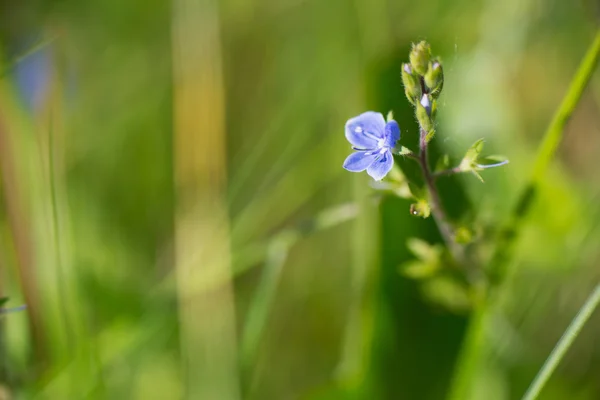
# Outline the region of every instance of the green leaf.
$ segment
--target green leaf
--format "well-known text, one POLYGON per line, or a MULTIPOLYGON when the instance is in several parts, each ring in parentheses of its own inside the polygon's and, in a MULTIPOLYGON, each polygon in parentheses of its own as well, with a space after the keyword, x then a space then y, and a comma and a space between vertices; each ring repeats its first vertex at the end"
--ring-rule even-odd
POLYGON ((483 164, 492 164, 504 162, 508 162, 508 158, 502 155, 490 155, 478 159, 478 163, 483 164))
POLYGON ((483 149, 484 144, 484 140, 483 138, 476 141, 467 151, 461 162, 460 167, 465 171, 472 169, 472 165, 476 162, 480 154, 483 149))
POLYGON ((408 185, 411 192, 414 198, 418 200, 423 199, 427 196, 426 195, 424 189, 418 186, 412 182, 408 182, 408 185))
POLYGON ((469 311, 472 306, 469 294, 467 288, 450 278, 446 277, 437 277, 424 283, 422 289, 425 296, 428 300, 436 304, 440 305, 449 310, 458 313, 463 313, 469 311))
POLYGON ((389 122, 393 120, 394 120, 393 110, 390 110, 387 115, 386 117, 386 121, 389 122))
POLYGON ((441 252, 441 247, 434 245, 432 245, 427 242, 417 238, 409 238, 406 243, 407 247, 411 253, 421 260, 431 262, 438 262, 441 252))
POLYGON ((417 260, 413 260, 405 263, 400 267, 400 272, 405 276, 414 279, 423 279, 432 278, 439 269, 439 263, 428 263, 417 260))
POLYGON ((414 155, 414 152, 407 148, 408 147, 401 146, 400 150, 396 153, 399 155, 404 156, 410 155, 414 155))
POLYGON ((450 168, 450 158, 448 154, 444 154, 443 156, 439 158, 436 164, 435 170, 434 171, 436 172, 443 171, 450 168))
POLYGON ((435 135, 435 129, 431 128, 433 129, 429 130, 425 138, 425 141, 428 143, 432 140, 435 135))
POLYGON ((484 179, 482 177, 477 171, 478 170, 472 169, 471 172, 483 183, 485 183, 484 179))

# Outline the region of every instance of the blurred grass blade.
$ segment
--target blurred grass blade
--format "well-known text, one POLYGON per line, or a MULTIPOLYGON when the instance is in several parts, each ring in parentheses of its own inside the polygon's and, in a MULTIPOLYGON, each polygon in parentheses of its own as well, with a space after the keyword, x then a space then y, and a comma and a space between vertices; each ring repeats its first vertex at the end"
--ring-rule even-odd
POLYGON ((269 253, 261 278, 249 308, 242 336, 242 366, 247 373, 252 374, 251 368, 255 360, 260 345, 260 341, 268 321, 268 317, 273 305, 281 273, 289 252, 289 249, 296 240, 296 236, 292 234, 288 237, 281 236, 272 242, 268 253, 269 253))
POLYGON ((217 0, 174 0, 173 5, 172 34, 174 87, 174 154, 177 207, 175 221, 175 252, 179 308, 182 369, 186 398, 234 400, 240 398, 235 320, 235 309, 231 271, 229 225, 225 196, 226 186, 226 147, 224 86, 222 72, 218 4, 217 0), (213 276, 224 276, 222 284, 203 290, 202 285, 213 276))
POLYGON ((536 399, 552 374, 568 350, 575 340, 594 311, 600 302, 600 285, 597 285, 592 293, 580 310, 556 345, 525 394, 522 400, 532 400, 536 399))
POLYGON ((562 102, 553 117, 545 133, 537 154, 532 174, 525 188, 521 193, 508 223, 500 233, 495 251, 490 264, 494 280, 501 281, 504 274, 506 266, 510 261, 513 245, 516 239, 522 221, 529 211, 534 200, 539 182, 543 177, 561 141, 565 126, 576 108, 584 91, 595 71, 600 53, 600 31, 598 31, 579 67, 562 102))
MULTIPOLYGON (((265 254, 266 260, 263 273, 249 309, 242 336, 242 364, 246 370, 254 362, 260 344, 260 340, 268 321, 269 312, 271 311, 282 270, 290 250, 300 239, 318 231, 325 230, 355 218, 359 208, 354 204, 350 203, 332 207, 321 212, 314 218, 299 226, 284 231, 275 236, 265 245, 263 250, 265 254)), ((242 269, 238 266, 235 271, 236 275, 246 270, 252 264, 247 264, 247 257, 241 257, 239 262, 246 263, 246 268, 242 269)))

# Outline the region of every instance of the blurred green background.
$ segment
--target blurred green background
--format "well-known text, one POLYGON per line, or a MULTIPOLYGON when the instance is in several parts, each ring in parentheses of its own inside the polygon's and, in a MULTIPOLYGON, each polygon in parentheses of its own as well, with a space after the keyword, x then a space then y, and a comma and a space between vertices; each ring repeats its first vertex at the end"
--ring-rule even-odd
MULTIPOLYGON (((302 0, 53 0, 22 1, 0 0, 0 295, 9 297, 8 307, 26 303, 28 311, 0 317, 0 399, 447 399, 459 371, 467 371, 465 399, 519 399, 554 345, 600 277, 600 187, 598 159, 600 152, 600 74, 596 73, 575 112, 517 243, 511 279, 503 286, 499 302, 486 313, 475 357, 460 358, 470 313, 440 306, 416 282, 401 275, 398 266, 414 258, 405 245, 410 237, 441 243, 434 221, 410 217, 408 201, 373 192, 367 175, 346 173, 340 166, 350 150, 342 132, 346 120, 366 110, 393 111, 402 129, 401 144, 414 148, 419 131, 401 86, 400 69, 413 42, 426 38, 444 62, 445 76, 435 147, 458 160, 473 141, 484 136, 488 153, 502 153, 512 161, 507 167, 486 172, 484 185, 472 176, 453 177, 440 185, 452 217, 473 219, 492 232, 505 222, 529 173, 538 144, 599 24, 600 10, 597 1, 526 0, 484 1, 302 0)), ((596 313, 542 393, 542 399, 600 399, 600 317, 596 313)), ((491 253, 492 239, 482 242, 483 254, 491 253)))

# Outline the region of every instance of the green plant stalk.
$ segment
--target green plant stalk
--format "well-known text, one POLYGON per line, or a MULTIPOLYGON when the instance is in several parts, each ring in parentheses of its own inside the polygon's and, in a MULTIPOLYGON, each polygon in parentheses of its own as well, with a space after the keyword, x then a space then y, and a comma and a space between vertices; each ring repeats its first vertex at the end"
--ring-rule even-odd
POLYGON ((554 348, 525 394, 522 399, 525 400, 533 400, 537 398, 546 383, 575 340, 594 311, 600 303, 600 283, 594 290, 577 314, 554 348))
POLYGON ((456 364, 457 366, 451 383, 451 387, 447 398, 450 400, 464 400, 469 399, 469 392, 471 387, 472 379, 477 369, 477 365, 480 351, 485 342, 485 317, 487 309, 485 305, 481 305, 473 311, 465 335, 463 344, 456 364))
MULTIPOLYGON (((579 67, 567 92, 546 131, 538 152, 530 180, 521 194, 508 224, 502 230, 499 236, 495 251, 489 266, 492 282, 497 284, 503 281, 505 277, 505 267, 510 259, 510 253, 522 220, 530 208, 538 182, 542 177, 554 155, 562 137, 563 129, 576 107, 584 90, 592 76, 598 61, 600 50, 600 31, 598 31, 594 41, 590 46, 579 67)), ((452 400, 462 400, 466 398, 470 383, 474 374, 482 346, 481 338, 483 334, 484 324, 483 315, 490 305, 492 299, 488 298, 484 307, 472 316, 457 364, 457 369, 448 398, 452 400)))
MULTIPOLYGON (((250 249, 255 252, 259 250, 258 256, 265 259, 263 273, 249 308, 242 335, 241 357, 242 367, 248 372, 256 358, 262 336, 275 300, 276 291, 280 280, 280 276, 289 252, 298 241, 312 233, 328 229, 355 218, 358 213, 358 205, 351 203, 346 203, 323 210, 313 219, 307 221, 301 225, 284 230, 263 243, 259 244, 257 249, 250 249)), ((245 252, 243 257, 238 257, 241 264, 234 272, 235 277, 255 265, 257 260, 249 256, 251 252, 245 252), (247 262, 254 260, 254 264, 247 264, 247 262)))
POLYGON ((529 211, 534 200, 537 188, 557 150, 563 136, 564 128, 577 106, 585 89, 594 73, 600 54, 600 30, 599 30, 582 61, 570 85, 566 94, 554 115, 545 133, 537 154, 531 177, 519 197, 508 223, 500 232, 495 251, 490 263, 490 270, 496 282, 502 281, 505 274, 506 265, 510 262, 513 247, 522 221, 529 211))
POLYGON ((442 236, 447 246, 458 259, 462 252, 460 246, 454 241, 453 236, 452 229, 443 208, 440 197, 434 182, 434 177, 429 167, 428 160, 428 144, 426 139, 427 133, 421 126, 420 133, 420 145, 419 162, 431 200, 431 211, 442 236))

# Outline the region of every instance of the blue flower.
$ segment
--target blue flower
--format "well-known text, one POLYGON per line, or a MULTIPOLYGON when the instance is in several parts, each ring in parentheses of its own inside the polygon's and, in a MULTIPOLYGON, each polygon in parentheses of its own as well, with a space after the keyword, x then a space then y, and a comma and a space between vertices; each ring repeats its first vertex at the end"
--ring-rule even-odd
POLYGON ((345 128, 345 135, 347 139, 353 146, 353 148, 356 152, 347 157, 342 166, 347 170, 353 172, 361 172, 365 170, 374 180, 379 181, 392 169, 394 160, 393 159, 392 151, 397 142, 400 138, 400 129, 396 121, 392 120, 386 122, 382 114, 380 113, 369 111, 347 121, 345 128))

